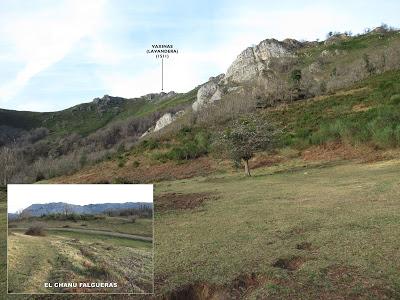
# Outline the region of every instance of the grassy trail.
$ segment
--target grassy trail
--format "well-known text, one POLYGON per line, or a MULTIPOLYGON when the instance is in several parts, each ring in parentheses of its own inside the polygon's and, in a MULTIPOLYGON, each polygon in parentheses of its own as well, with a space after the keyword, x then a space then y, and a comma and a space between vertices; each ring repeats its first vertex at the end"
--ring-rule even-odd
MULTIPOLYGON (((72 232, 89 234, 102 235, 106 236, 123 238, 135 240, 146 241, 152 241, 152 237, 146 237, 142 236, 123 233, 114 232, 103 230, 84 229, 74 228, 47 228, 47 230, 52 231, 65 231, 72 232)), ((29 228, 24 228, 20 227, 22 228, 18 228, 18 230, 26 230, 29 228)))
POLYGON ((30 236, 18 233, 13 233, 8 237, 9 249, 10 249, 8 257, 9 267, 9 292, 18 292, 22 291, 29 293, 46 292, 46 290, 43 283, 48 281, 49 276, 54 264, 56 257, 56 249, 53 247, 49 238, 38 237, 30 236))

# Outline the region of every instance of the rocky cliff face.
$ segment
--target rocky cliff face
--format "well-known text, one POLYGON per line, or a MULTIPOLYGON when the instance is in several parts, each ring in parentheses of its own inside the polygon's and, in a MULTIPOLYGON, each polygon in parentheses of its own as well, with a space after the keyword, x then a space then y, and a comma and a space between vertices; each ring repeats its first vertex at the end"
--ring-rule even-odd
POLYGON ((270 68, 271 59, 276 58, 286 58, 295 57, 293 50, 301 46, 301 43, 295 40, 286 40, 282 42, 272 39, 267 39, 252 47, 249 47, 240 54, 228 69, 224 78, 225 82, 230 81, 234 83, 242 83, 263 75, 264 72, 270 68))
POLYGON ((273 39, 267 39, 262 41, 257 45, 247 48, 239 54, 224 74, 211 78, 199 88, 196 101, 192 105, 193 110, 197 111, 219 100, 233 91, 245 92, 254 97, 258 105, 259 100, 264 103, 262 107, 270 106, 281 101, 290 101, 312 97, 347 87, 369 76, 391 70, 400 68, 400 46, 399 31, 378 27, 365 35, 353 36, 347 33, 335 33, 324 41, 301 42, 293 39, 287 39, 280 41, 273 39))
POLYGON ((208 82, 207 82, 200 87, 197 94, 197 100, 193 103, 192 107, 194 111, 197 111, 202 108, 213 102, 220 100, 222 95, 221 88, 222 83, 221 83, 224 77, 224 74, 221 74, 216 77, 211 77, 208 82))
POLYGON ((249 47, 242 52, 238 56, 228 69, 226 74, 222 74, 216 77, 211 77, 208 82, 202 85, 198 91, 197 99, 192 106, 193 110, 197 111, 202 108, 221 99, 224 93, 231 91, 248 82, 264 77, 267 72, 271 69, 271 63, 273 59, 288 59, 296 57, 295 50, 303 46, 302 42, 291 39, 287 39, 283 41, 279 41, 274 39, 267 39, 254 46, 249 47))

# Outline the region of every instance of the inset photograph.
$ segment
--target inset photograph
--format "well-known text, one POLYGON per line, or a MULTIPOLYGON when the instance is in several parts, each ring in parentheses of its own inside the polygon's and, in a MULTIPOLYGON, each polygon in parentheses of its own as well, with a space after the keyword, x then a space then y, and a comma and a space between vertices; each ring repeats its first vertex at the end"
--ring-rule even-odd
POLYGON ((154 293, 153 238, 153 185, 147 184, 12 184, 8 186, 8 201, 7 285, 9 293, 111 293, 148 294, 154 293))

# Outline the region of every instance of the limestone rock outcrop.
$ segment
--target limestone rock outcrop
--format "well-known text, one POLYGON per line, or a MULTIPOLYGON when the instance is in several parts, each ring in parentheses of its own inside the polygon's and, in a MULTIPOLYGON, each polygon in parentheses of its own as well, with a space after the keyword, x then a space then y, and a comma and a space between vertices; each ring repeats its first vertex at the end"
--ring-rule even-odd
POLYGON ((153 100, 165 100, 173 97, 177 95, 178 94, 173 91, 171 91, 167 93, 163 92, 157 93, 153 93, 147 94, 141 97, 143 98, 150 101, 153 100))
POLYGON ((208 82, 207 82, 200 87, 197 93, 197 100, 193 103, 192 108, 195 111, 197 111, 211 103, 212 103, 221 99, 222 95, 220 84, 221 80, 224 78, 224 74, 221 74, 215 77, 211 77, 208 82))
POLYGON ((270 68, 270 63, 273 58, 286 58, 295 57, 294 50, 302 45, 297 40, 287 39, 281 42, 274 39, 267 39, 252 47, 249 47, 240 54, 227 70, 224 80, 225 82, 230 81, 234 83, 243 83, 251 80, 257 77, 262 76, 264 72, 270 68))
POLYGON ((179 111, 175 113, 165 113, 156 123, 154 128, 154 132, 161 130, 161 129, 170 124, 174 121, 185 112, 183 111, 179 111))
POLYGON ((212 77, 204 84, 199 89, 197 95, 197 100, 193 103, 192 108, 195 112, 216 101, 220 100, 225 93, 231 91, 236 90, 248 82, 262 78, 266 71, 271 68, 270 64, 273 59, 283 59, 296 57, 295 50, 303 46, 303 43, 293 39, 287 39, 280 41, 273 39, 267 39, 254 46, 249 47, 242 52, 238 56, 228 69, 226 74, 222 74, 216 77, 212 77))

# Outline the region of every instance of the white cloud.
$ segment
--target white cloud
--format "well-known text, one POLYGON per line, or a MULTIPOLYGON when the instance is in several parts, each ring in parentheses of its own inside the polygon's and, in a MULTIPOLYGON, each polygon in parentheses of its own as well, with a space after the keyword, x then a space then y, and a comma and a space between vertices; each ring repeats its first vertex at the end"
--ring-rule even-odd
POLYGON ((27 13, 20 13, 16 15, 11 14, 5 17, 1 25, 1 39, 10 46, 8 50, 13 51, 15 59, 23 62, 24 66, 12 79, 0 86, 0 101, 6 102, 13 98, 34 76, 62 59, 81 38, 89 36, 100 26, 105 1, 88 0, 82 1, 73 0, 63 2, 57 5, 33 12, 27 13))

